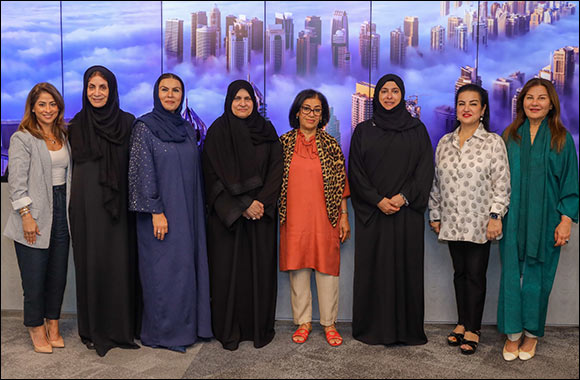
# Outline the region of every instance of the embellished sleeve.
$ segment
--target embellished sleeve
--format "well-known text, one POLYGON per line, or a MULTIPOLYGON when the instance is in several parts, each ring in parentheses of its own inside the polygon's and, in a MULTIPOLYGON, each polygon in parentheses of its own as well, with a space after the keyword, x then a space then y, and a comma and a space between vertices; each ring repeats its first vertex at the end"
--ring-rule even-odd
POLYGON ((435 157, 435 161, 434 176, 429 198, 428 206, 429 206, 429 221, 441 220, 441 194, 439 182, 438 167, 440 160, 441 151, 443 150, 442 144, 444 144, 443 139, 441 139, 437 147, 435 157))
POLYGON ((557 210, 561 215, 565 215, 571 218, 573 222, 578 223, 579 203, 578 160, 574 141, 570 134, 567 133, 565 145, 561 153, 560 152, 562 166, 559 181, 559 198, 557 206, 557 210))
POLYGON ((491 169, 491 186, 493 194, 492 203, 490 213, 495 213, 499 214, 503 217, 507 212, 509 205, 511 192, 509 163, 505 144, 500 136, 496 136, 492 154, 496 160, 492 160, 491 169))
POLYGON ((159 193, 157 175, 155 170, 154 153, 151 139, 153 137, 148 128, 143 122, 137 122, 132 131, 130 143, 129 174, 129 210, 133 211, 151 213, 161 213, 165 210, 159 193))

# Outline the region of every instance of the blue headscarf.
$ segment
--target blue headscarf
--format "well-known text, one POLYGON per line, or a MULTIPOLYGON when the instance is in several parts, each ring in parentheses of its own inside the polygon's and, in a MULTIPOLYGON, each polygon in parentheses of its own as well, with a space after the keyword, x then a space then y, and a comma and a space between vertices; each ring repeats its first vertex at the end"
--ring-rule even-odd
POLYGON ((164 73, 157 80, 154 87, 154 107, 151 112, 141 116, 137 121, 141 121, 150 129, 154 136, 165 142, 181 142, 185 141, 187 134, 186 129, 191 125, 181 116, 181 112, 185 97, 185 90, 183 82, 177 75, 170 73, 164 73), (176 79, 180 82, 182 90, 182 97, 179 107, 173 112, 167 111, 163 106, 159 98, 159 85, 162 80, 168 78, 176 79))

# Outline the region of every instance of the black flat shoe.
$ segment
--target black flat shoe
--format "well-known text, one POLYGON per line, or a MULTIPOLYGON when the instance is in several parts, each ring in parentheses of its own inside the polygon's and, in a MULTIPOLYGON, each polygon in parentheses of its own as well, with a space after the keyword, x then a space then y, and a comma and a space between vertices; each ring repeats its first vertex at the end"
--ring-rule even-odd
MULTIPOLYGON (((461 353, 465 355, 471 355, 475 353, 477 349, 479 342, 473 341, 471 340, 463 339, 462 345, 467 345, 472 348, 470 349, 465 349, 460 347, 461 353)), ((480 331, 474 331, 476 332, 471 332, 473 333, 480 337, 481 333, 480 331)))
POLYGON ((447 341, 448 345, 453 346, 458 346, 462 343, 464 336, 464 334, 456 333, 455 332, 451 332, 447 337, 447 341), (455 340, 451 340, 450 338, 455 338, 455 340))

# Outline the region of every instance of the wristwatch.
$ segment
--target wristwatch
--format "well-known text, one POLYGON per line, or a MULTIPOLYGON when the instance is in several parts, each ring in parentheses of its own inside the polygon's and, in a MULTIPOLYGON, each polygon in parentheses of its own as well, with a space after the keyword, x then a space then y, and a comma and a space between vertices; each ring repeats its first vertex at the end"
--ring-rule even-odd
POLYGON ((490 218, 493 219, 500 220, 502 219, 500 214, 496 213, 490 213, 490 218))

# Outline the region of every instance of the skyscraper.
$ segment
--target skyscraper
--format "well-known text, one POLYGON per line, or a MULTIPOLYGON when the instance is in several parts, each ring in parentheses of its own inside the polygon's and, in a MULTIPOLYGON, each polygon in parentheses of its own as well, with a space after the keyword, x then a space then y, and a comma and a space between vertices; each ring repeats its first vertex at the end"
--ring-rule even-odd
POLYGON ((376 32, 376 24, 365 21, 361 26, 359 38, 359 52, 361 59, 361 64, 363 68, 370 68, 374 70, 378 69, 379 65, 379 52, 380 36, 376 32))
POLYGON ((190 41, 191 56, 192 62, 196 56, 196 32, 197 28, 201 25, 207 25, 207 16, 205 11, 201 11, 199 12, 195 12, 191 13, 191 43, 190 41))
POLYGON ((468 50, 468 29, 466 25, 464 24, 459 24, 461 25, 457 26, 455 32, 455 36, 454 47, 460 50, 467 52, 468 50))
POLYGON ((235 24, 230 26, 227 35, 227 49, 226 53, 227 57, 227 68, 228 72, 234 69, 240 71, 242 71, 250 61, 250 43, 252 32, 252 23, 246 20, 239 20, 234 23, 235 24))
POLYGON ((497 21, 494 17, 488 17, 487 20, 488 38, 493 40, 497 38, 498 34, 497 21))
POLYGON ((205 60, 212 56, 218 56, 218 45, 217 28, 214 26, 206 26, 204 25, 196 29, 196 55, 198 60, 205 60))
POLYGON ((352 104, 351 109, 352 113, 351 120, 351 130, 354 131, 357 125, 362 122, 371 118, 373 109, 372 106, 375 86, 366 82, 357 82, 355 93, 352 94, 352 104))
POLYGON ((331 23, 331 37, 332 59, 333 63, 337 61, 337 57, 335 56, 335 52, 339 50, 334 48, 334 39, 335 35, 338 30, 342 30, 344 36, 343 38, 346 42, 346 51, 349 51, 349 36, 348 19, 346 11, 335 10, 333 16, 331 23))
POLYGON ((455 128, 455 120, 456 120, 454 107, 443 105, 439 105, 441 106, 436 107, 434 111, 435 115, 436 125, 438 129, 442 130, 446 133, 452 132, 455 128))
POLYGON ((350 61, 351 57, 350 53, 348 49, 348 44, 346 40, 346 32, 343 28, 339 30, 337 30, 332 39, 332 48, 333 66, 343 73, 346 74, 350 72, 350 61))
POLYGON ((455 28, 458 26, 462 23, 462 18, 456 16, 452 16, 448 18, 447 39, 453 43, 455 40, 455 28))
POLYGON ((492 99, 496 100, 502 110, 511 109, 511 103, 513 95, 515 92, 515 90, 512 79, 508 78, 498 78, 493 82, 492 89, 492 99))
POLYGON ((445 50, 445 29, 442 25, 438 25, 431 28, 431 50, 435 51, 442 52, 445 50))
POLYGON ((530 16, 530 29, 532 29, 532 30, 539 26, 539 25, 542 21, 541 14, 538 12, 533 12, 530 16))
POLYGON ((556 90, 562 93, 567 94, 571 92, 575 69, 574 52, 574 48, 570 46, 567 46, 554 51, 552 55, 552 79, 555 86, 556 90))
POLYGON ((252 29, 251 50, 262 52, 263 50, 263 21, 255 17, 251 21, 252 25, 252 29))
POLYGON ((398 28, 390 32, 390 60, 391 64, 396 65, 404 65, 405 59, 406 44, 404 43, 404 39, 402 31, 398 28))
POLYGON ((173 58, 177 60, 177 62, 183 62, 183 21, 176 18, 166 20, 165 41, 165 50, 167 58, 173 58))
POLYGON ((221 49, 221 17, 221 13, 217 7, 217 4, 214 4, 214 7, 210 13, 209 24, 209 26, 213 26, 216 27, 216 34, 218 42, 218 51, 216 55, 219 55, 219 49, 221 49))
POLYGON ((311 29, 313 29, 315 33, 312 37, 312 40, 319 45, 321 45, 322 33, 322 24, 321 20, 319 16, 307 16, 305 20, 305 29, 313 28, 311 29))
POLYGON ((334 112, 334 108, 330 106, 330 115, 328 124, 324 127, 324 130, 336 139, 339 145, 341 144, 340 122, 337 118, 334 112))
POLYGON ((283 29, 285 32, 285 49, 288 50, 294 51, 294 26, 292 14, 293 13, 286 12, 282 13, 275 13, 275 23, 282 25, 283 29))
POLYGON ((285 32, 282 25, 277 24, 275 25, 268 25, 266 30, 265 45, 265 57, 266 61, 276 73, 281 71, 284 66, 285 60, 285 48, 286 44, 285 37, 285 32))
POLYGON ((476 68, 474 68, 469 66, 465 66, 460 68, 460 76, 456 82, 455 87, 455 94, 463 85, 470 84, 476 84, 480 86, 482 83, 481 78, 478 74, 476 77, 476 68))
POLYGON ((445 16, 449 15, 450 9, 450 1, 440 1, 440 14, 441 16, 445 16))
POLYGON ((487 22, 481 21, 480 22, 476 22, 472 23, 472 40, 476 44, 479 42, 479 47, 487 47, 488 43, 488 29, 487 22), (478 40, 478 35, 479 37, 479 41, 478 40))
POLYGON ((297 75, 303 76, 312 74, 316 72, 318 61, 318 45, 314 37, 316 32, 312 29, 306 29, 306 30, 299 32, 296 49, 296 61, 297 75))
POLYGON ((418 31, 419 27, 419 21, 418 17, 410 16, 405 16, 404 21, 404 32, 407 46, 411 46, 416 47, 418 46, 418 41, 419 35, 418 31))

